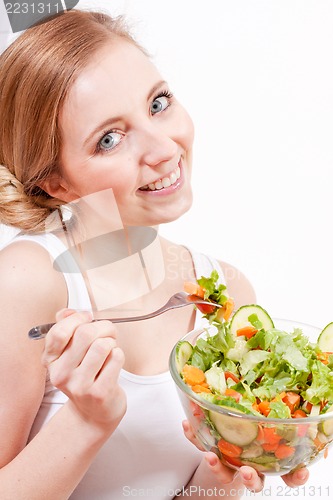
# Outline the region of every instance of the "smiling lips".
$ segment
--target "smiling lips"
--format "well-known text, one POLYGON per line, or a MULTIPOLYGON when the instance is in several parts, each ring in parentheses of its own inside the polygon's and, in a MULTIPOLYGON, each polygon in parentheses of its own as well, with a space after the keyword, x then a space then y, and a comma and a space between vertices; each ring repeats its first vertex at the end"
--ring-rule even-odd
POLYGON ((162 190, 163 188, 167 188, 176 183, 177 181, 180 177, 180 168, 178 165, 171 173, 164 177, 156 181, 157 182, 150 183, 139 188, 142 191, 149 191, 162 190))

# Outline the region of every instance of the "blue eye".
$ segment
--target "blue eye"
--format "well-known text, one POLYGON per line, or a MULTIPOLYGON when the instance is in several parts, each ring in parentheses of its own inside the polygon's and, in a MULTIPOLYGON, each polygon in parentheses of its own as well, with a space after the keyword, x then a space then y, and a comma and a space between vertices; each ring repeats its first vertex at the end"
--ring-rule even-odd
POLYGON ((160 94, 161 95, 156 96, 152 102, 150 110, 152 115, 153 115, 162 111, 163 111, 170 106, 171 102, 172 94, 166 91, 160 94))
POLYGON ((121 134, 117 132, 112 132, 112 131, 105 134, 98 143, 97 149, 100 151, 106 152, 110 151, 116 147, 118 145, 122 138, 122 134, 121 134))

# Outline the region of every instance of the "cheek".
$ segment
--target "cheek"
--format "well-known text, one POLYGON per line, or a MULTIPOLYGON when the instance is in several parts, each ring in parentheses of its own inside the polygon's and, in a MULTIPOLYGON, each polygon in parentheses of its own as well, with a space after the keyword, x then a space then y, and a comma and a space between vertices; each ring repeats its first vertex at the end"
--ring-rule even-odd
POLYGON ((189 114, 183 109, 180 115, 177 120, 177 138, 179 142, 185 150, 190 150, 192 147, 194 139, 194 127, 193 122, 189 114))

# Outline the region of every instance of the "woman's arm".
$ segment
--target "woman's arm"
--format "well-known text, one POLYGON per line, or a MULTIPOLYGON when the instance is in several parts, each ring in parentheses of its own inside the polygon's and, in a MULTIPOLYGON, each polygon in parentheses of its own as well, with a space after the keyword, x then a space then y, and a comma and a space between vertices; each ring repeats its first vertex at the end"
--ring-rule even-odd
POLYGON ((33 243, 20 242, 4 249, 0 255, 0 272, 1 276, 0 297, 1 310, 0 321, 0 429, 2 437, 0 452, 0 498, 4 500, 25 500, 29 498, 55 500, 67 499, 80 481, 99 449, 117 426, 125 411, 125 396, 117 385, 118 374, 123 362, 123 354, 116 346, 114 326, 109 322, 90 323, 90 314, 74 314, 69 311, 58 317, 57 327, 50 331, 45 342, 44 367, 41 361, 44 341, 33 341, 28 339, 27 332, 34 324, 54 321, 56 311, 67 303, 66 288, 61 275, 53 270, 47 252, 33 243), (59 385, 70 399, 26 446, 28 437, 44 393, 46 365, 49 369, 52 382, 59 385), (74 356, 74 349, 80 348, 80 356, 74 356), (104 384, 105 377, 110 381, 104 384))

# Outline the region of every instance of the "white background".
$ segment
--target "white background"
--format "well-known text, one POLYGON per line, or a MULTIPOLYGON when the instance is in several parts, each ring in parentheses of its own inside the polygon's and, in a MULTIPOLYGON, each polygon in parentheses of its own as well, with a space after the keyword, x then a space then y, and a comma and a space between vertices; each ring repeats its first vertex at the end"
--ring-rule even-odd
MULTIPOLYGON (((333 320, 332 293, 333 269, 331 251, 333 133, 333 4, 331 0, 235 0, 114 0, 89 2, 81 0, 77 7, 102 7, 112 14, 125 13, 138 40, 148 49, 177 97, 190 112, 196 127, 193 181, 195 200, 192 210, 178 221, 161 228, 161 233, 171 239, 232 263, 246 274, 256 289, 258 302, 269 311, 272 316, 293 319, 322 327, 333 320)), ((327 486, 333 491, 332 456, 311 468, 311 477, 305 488, 300 490, 298 499, 328 498, 327 486)), ((255 497, 288 498, 296 493, 283 488, 281 479, 267 478, 265 491, 255 497)), ((0 36, 7 28, 8 24, 1 10, 0 36)))

